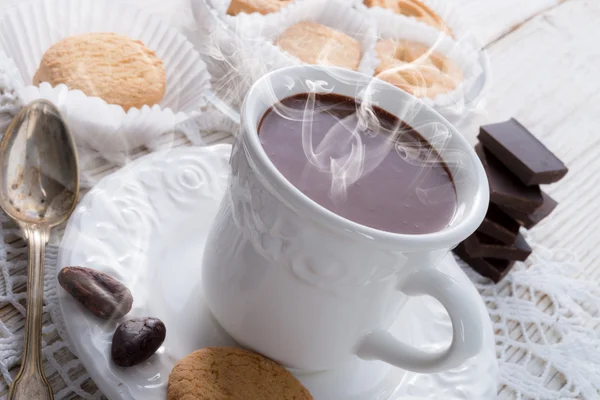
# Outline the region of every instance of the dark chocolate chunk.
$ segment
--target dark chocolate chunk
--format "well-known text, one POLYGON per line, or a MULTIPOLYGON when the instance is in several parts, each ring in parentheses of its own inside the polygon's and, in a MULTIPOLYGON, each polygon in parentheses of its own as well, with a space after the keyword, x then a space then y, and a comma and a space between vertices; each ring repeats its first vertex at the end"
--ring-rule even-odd
POLYGON ((532 249, 521 234, 518 235, 515 243, 511 245, 507 245, 499 241, 484 234, 479 233, 475 233, 464 241, 464 248, 468 255, 475 258, 489 258, 511 260, 525 261, 531 253, 532 249))
POLYGON ((480 226, 478 231, 487 235, 505 244, 513 244, 516 240, 520 227, 519 223, 512 218, 496 205, 490 203, 484 220, 480 226))
POLYGON ((113 336, 111 352, 111 356, 115 364, 122 367, 130 367, 144 361, 153 355, 160 347, 164 341, 166 336, 166 328, 163 322, 156 318, 137 318, 124 322, 118 326, 113 336))
POLYGON ((502 210, 508 215, 526 228, 531 229, 551 213, 556 207, 558 203, 548 195, 542 191, 543 202, 542 206, 537 209, 533 212, 529 214, 525 213, 509 208, 501 207, 502 210))
POLYGON ((119 319, 128 313, 132 309, 133 298, 130 290, 121 283, 108 275, 92 269, 83 267, 64 267, 60 272, 58 276, 58 280, 63 289, 76 299, 92 313, 99 318, 108 319, 119 319))
POLYGON ((485 258, 475 258, 468 255, 464 248, 464 244, 460 243, 453 251, 457 255, 477 272, 482 276, 490 278, 496 283, 503 279, 506 276, 513 266, 515 262, 514 260, 508 260, 485 258))
POLYGON ((498 205, 521 210, 524 212, 529 213, 534 211, 543 204, 541 192, 538 186, 526 186, 516 177, 480 144, 475 146, 475 150, 481 161, 484 167, 488 178, 490 189, 490 201, 498 205))
POLYGON ((498 159, 515 175, 526 185, 550 184, 558 181, 566 175, 568 170, 562 161, 557 157, 540 141, 515 119, 511 119, 504 122, 482 126, 478 138, 486 149, 498 159))

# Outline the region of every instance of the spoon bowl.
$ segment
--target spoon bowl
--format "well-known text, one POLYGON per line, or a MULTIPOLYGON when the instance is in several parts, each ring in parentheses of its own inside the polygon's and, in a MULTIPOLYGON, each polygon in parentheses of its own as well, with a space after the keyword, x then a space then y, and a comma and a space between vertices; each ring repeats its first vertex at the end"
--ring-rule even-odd
POLYGON ((11 385, 7 400, 53 400, 52 389, 43 372, 41 353, 41 339, 43 303, 45 247, 50 236, 50 229, 66 221, 76 206, 79 190, 79 174, 77 154, 75 144, 67 125, 54 105, 44 100, 38 100, 23 108, 10 124, 0 143, 0 206, 20 227, 29 243, 29 254, 27 308, 25 332, 25 348, 20 371, 11 385))
POLYGON ((15 220, 22 223, 41 224, 53 227, 65 221, 75 208, 79 184, 76 149, 71 135, 66 124, 53 104, 40 99, 23 109, 12 121, 0 145, 1 173, 0 182, 0 206, 15 220))

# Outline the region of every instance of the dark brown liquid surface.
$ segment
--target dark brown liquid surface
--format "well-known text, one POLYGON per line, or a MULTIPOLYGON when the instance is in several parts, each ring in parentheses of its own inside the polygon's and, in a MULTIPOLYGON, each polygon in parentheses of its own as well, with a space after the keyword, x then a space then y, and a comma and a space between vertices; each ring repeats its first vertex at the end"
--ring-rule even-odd
POLYGON ((301 94, 284 99, 265 113, 259 127, 259 138, 268 157, 287 180, 312 200, 338 215, 362 225, 389 232, 411 234, 421 234, 439 231, 448 226, 456 212, 457 202, 455 187, 448 169, 432 146, 409 126, 390 114, 376 107, 372 108, 372 113, 365 112, 354 99, 333 94, 301 94))

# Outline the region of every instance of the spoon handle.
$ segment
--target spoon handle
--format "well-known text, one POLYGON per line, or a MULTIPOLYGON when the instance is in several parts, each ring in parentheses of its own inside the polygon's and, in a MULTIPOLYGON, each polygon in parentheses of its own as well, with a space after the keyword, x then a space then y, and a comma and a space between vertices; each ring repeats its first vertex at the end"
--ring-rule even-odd
POLYGON ((21 226, 28 241, 29 247, 28 290, 24 354, 20 371, 10 387, 8 400, 53 400, 52 390, 43 372, 41 352, 43 301, 44 285, 44 263, 45 249, 50 233, 50 227, 30 224, 21 226))

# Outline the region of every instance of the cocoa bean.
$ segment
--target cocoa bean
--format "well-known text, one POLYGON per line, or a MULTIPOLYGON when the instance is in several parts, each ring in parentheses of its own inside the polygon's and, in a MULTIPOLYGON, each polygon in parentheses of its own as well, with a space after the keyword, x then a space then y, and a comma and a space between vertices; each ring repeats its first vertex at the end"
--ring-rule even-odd
POLYGON ((79 267, 64 267, 60 272, 58 276, 58 280, 63 289, 77 300, 93 314, 98 317, 105 319, 118 319, 124 316, 131 310, 133 299, 131 292, 127 287, 110 276, 95 270, 89 268, 79 267))
POLYGON ((111 352, 111 356, 115 364, 122 367, 130 367, 140 363, 146 360, 154 354, 160 347, 164 341, 166 336, 166 328, 163 322, 159 319, 146 317, 147 318, 138 318, 126 321, 118 326, 113 336, 111 352))

